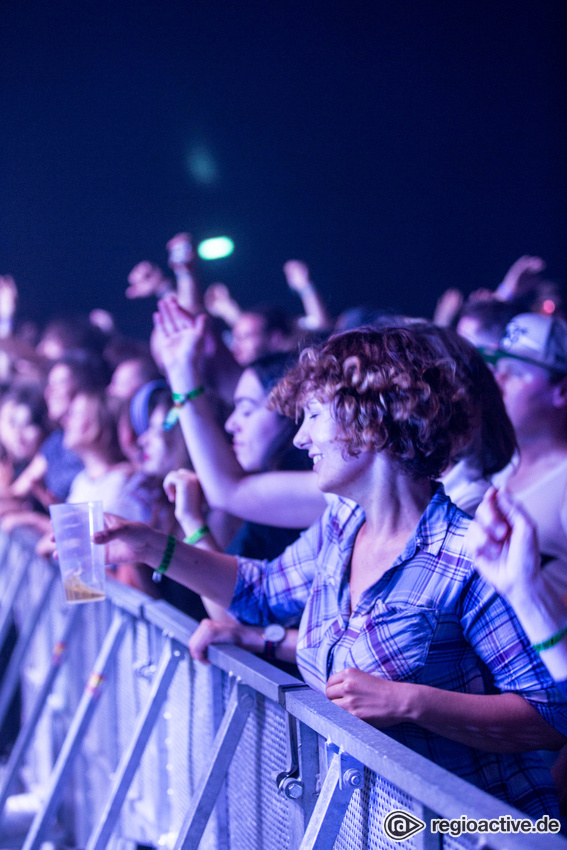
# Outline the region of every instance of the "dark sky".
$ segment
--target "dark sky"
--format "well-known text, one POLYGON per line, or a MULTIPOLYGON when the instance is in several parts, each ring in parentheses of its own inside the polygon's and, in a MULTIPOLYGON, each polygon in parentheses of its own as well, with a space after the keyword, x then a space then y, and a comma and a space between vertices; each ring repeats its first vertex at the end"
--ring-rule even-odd
POLYGON ((285 259, 305 258, 335 312, 361 302, 429 316, 439 293, 448 286, 494 286, 519 254, 536 253, 547 259, 550 278, 565 282, 567 188, 565 95, 566 35, 564 2, 455 1, 451 0, 310 2, 306 0, 127 2, 123 0, 3 0, 0 6, 1 132, 0 273, 12 272, 20 285, 22 314, 43 322, 50 314, 78 312, 101 306, 112 310, 126 332, 146 334, 152 305, 124 300, 127 271, 145 257, 166 266, 165 241, 179 230, 190 230, 197 239, 220 234, 231 235, 237 248, 230 259, 201 265, 203 281, 224 280, 244 306, 266 300, 297 306, 280 271, 285 259))

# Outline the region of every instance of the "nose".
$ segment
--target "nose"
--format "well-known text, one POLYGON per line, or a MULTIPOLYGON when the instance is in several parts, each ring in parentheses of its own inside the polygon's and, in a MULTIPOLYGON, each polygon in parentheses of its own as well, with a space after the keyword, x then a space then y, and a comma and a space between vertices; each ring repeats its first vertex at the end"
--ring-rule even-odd
POLYGON ((305 417, 302 423, 295 435, 293 439, 293 443, 296 448, 301 449, 307 449, 311 443, 308 431, 307 425, 307 421, 305 417))
POLYGON ((237 420, 236 411, 233 411, 228 418, 225 423, 225 429, 229 434, 234 434, 238 428, 238 424, 237 420))

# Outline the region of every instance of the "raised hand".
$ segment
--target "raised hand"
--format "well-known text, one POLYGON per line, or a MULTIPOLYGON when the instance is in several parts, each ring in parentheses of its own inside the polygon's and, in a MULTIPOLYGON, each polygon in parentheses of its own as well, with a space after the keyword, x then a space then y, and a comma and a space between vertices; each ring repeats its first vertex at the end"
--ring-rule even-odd
POLYGON ((166 371, 171 388, 175 392, 183 393, 194 389, 201 380, 200 376, 202 359, 205 352, 206 330, 206 314, 200 314, 194 317, 182 308, 174 295, 168 295, 158 303, 158 312, 154 314, 154 324, 155 330, 153 345, 166 371))
POLYGON ((192 238, 190 234, 185 232, 174 235, 167 243, 166 246, 168 253, 168 265, 175 271, 181 269, 187 270, 193 265, 195 258, 195 254, 192 243, 192 238))
POLYGON ((7 320, 11 320, 15 312, 18 296, 18 290, 14 278, 10 275, 0 275, 0 319, 7 320))
POLYGON ((509 494, 503 489, 499 491, 491 489, 484 498, 476 512, 474 520, 469 529, 467 536, 467 541, 472 558, 479 573, 502 595, 508 598, 515 595, 530 593, 530 585, 539 580, 541 573, 536 529, 533 523, 520 505, 513 501, 509 494))
POLYGON ((496 290, 497 297, 503 300, 509 300, 522 294, 522 291, 538 282, 539 278, 539 273, 546 269, 546 262, 541 258, 536 256, 524 255, 517 259, 508 270, 502 282, 496 290))
POLYGON ((451 326, 463 304, 464 300, 464 295, 458 288, 447 288, 438 299, 433 316, 433 323, 441 327, 447 327, 451 326))
POLYGON ((148 261, 142 261, 135 266, 128 275, 128 286, 125 293, 127 298, 132 299, 148 297, 152 295, 160 296, 169 289, 171 285, 169 281, 158 266, 148 261))
POLYGON ((241 315, 241 310, 237 302, 233 299, 227 286, 222 283, 218 282, 210 285, 206 290, 204 294, 204 303, 207 310, 213 316, 223 319, 229 327, 233 326, 241 315))
POLYGON ((308 266, 304 262, 297 260, 288 260, 283 267, 283 271, 289 288, 300 293, 313 286, 310 279, 308 266))

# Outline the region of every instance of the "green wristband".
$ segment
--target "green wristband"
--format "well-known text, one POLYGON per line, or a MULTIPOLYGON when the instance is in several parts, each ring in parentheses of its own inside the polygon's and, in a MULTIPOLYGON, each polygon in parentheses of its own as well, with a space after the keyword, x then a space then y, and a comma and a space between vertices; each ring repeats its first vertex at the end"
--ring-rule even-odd
POLYGON ((175 537, 171 533, 168 537, 166 547, 160 565, 155 569, 152 577, 155 582, 159 582, 170 566, 177 542, 175 537))
POLYGON ((542 642, 536 644, 532 644, 532 648, 538 653, 551 648, 558 644, 567 634, 567 625, 552 636, 546 640, 542 642))
POLYGON ((207 535, 210 534, 210 528, 205 524, 199 528, 192 534, 184 538, 183 542, 189 545, 194 545, 207 535))
POLYGON ((205 393, 205 389, 204 386, 199 386, 194 389, 186 393, 172 393, 173 401, 174 402, 172 407, 167 414, 162 427, 167 431, 171 430, 177 422, 179 417, 179 410, 183 407, 185 403, 194 399, 205 393))
POLYGON ((186 402, 194 399, 205 393, 205 387, 201 385, 190 391, 186 393, 177 393, 173 392, 172 395, 175 407, 179 407, 183 406, 186 402))

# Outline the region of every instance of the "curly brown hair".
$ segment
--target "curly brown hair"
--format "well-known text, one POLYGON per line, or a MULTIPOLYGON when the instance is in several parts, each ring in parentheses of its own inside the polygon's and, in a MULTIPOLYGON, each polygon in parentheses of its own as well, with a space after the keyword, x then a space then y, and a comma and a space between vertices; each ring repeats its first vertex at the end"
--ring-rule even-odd
POLYGON ((478 423, 479 415, 459 377, 455 361, 448 353, 443 353, 418 327, 387 327, 382 329, 362 328, 335 335, 317 346, 304 349, 298 362, 271 393, 271 407, 297 420, 310 397, 331 404, 332 415, 339 425, 345 453, 356 456, 363 450, 388 453, 396 465, 406 474, 416 479, 437 477, 459 449, 464 446, 478 423))

